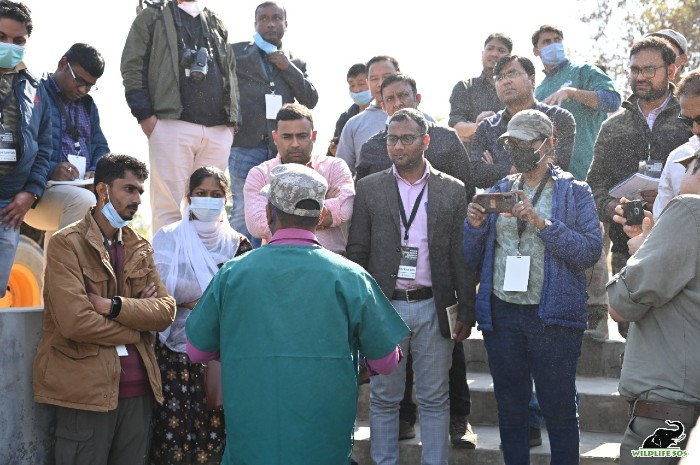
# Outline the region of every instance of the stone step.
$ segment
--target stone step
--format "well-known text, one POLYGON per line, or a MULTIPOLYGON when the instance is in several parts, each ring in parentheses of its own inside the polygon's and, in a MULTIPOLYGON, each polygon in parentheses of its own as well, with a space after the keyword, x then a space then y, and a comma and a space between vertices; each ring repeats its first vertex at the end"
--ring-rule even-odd
MULTIPOLYGON (((580 397, 579 420, 582 431, 605 433, 623 433, 625 429, 628 419, 627 409, 629 404, 617 394, 617 380, 613 378, 601 377, 586 377, 578 376, 577 381, 577 389, 580 397)), ((498 424, 497 411, 491 375, 487 373, 479 373, 469 372, 467 377, 470 388, 472 406, 469 421, 474 425, 483 425, 494 426, 498 424)), ((361 385, 358 403, 358 420, 367 420, 369 416, 369 384, 361 385)))
MULTIPOLYGON (((500 438, 497 426, 477 426, 473 427, 474 432, 479 436, 476 450, 455 449, 450 446, 449 457, 450 465, 504 465, 502 453, 499 449, 500 438)), ((580 449, 581 465, 611 465, 615 464, 622 438, 622 434, 582 432, 580 440, 580 449)), ((355 441, 353 451, 353 457, 361 465, 368 465, 372 463, 370 456, 370 438, 369 425, 367 421, 358 421, 355 430, 355 441)), ((421 459, 420 428, 416 425, 416 439, 399 441, 400 455, 399 465, 420 465, 421 459)), ((530 449, 530 465, 548 465, 550 461, 550 451, 549 442, 545 429, 542 434, 543 444, 530 449)))
MULTIPOLYGON (((619 378, 621 367, 620 355, 624 352, 624 342, 610 339, 602 343, 584 337, 576 374, 585 376, 619 378)), ((484 373, 490 373, 487 354, 480 332, 464 341, 465 349, 465 356, 467 363, 467 373, 479 372, 484 373)))

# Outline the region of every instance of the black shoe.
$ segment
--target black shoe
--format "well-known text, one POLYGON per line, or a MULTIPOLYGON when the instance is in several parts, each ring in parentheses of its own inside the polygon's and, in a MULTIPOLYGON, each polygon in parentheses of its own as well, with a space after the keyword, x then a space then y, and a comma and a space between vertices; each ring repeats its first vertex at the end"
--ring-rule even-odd
POLYGON ((471 449, 475 449, 477 445, 477 435, 473 433, 471 426, 468 421, 466 416, 451 416, 450 421, 450 436, 452 445, 457 448, 471 449))
POLYGON ((399 420, 399 435, 398 439, 401 440, 413 439, 416 435, 414 425, 409 422, 404 420, 399 420))

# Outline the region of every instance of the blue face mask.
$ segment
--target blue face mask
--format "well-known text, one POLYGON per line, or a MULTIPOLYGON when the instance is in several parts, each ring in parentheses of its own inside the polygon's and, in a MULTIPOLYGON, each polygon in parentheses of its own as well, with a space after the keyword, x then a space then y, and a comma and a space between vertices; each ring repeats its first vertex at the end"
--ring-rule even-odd
POLYGON ((25 47, 21 46, 15 44, 0 42, 0 68, 5 68, 10 69, 14 68, 22 61, 25 51, 25 47))
POLYGON ((277 46, 268 42, 264 40, 260 34, 256 32, 253 37, 255 44, 268 55, 273 53, 278 50, 277 46))
POLYGON ((123 228, 129 224, 129 220, 124 220, 118 213, 114 207, 109 199, 109 194, 107 190, 108 201, 105 204, 101 209, 102 213, 109 222, 111 226, 117 229, 123 228))
POLYGON ((541 49, 540 53, 543 64, 548 65, 556 65, 560 63, 566 59, 563 43, 559 42, 560 43, 553 43, 541 49))
POLYGON ((213 222, 221 220, 221 215, 225 207, 225 198, 199 197, 190 197, 190 210, 198 221, 203 222, 213 222))
POLYGON ((355 93, 350 91, 349 94, 354 103, 360 106, 368 105, 372 98, 371 92, 369 89, 364 91, 355 93))

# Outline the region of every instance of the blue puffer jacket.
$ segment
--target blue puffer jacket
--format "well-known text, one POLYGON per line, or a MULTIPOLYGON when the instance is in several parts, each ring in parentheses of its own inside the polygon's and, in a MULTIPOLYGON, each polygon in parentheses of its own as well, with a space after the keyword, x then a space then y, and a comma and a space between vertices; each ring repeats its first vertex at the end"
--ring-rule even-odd
POLYGON ((46 92, 39 86, 39 82, 25 69, 20 71, 15 88, 15 95, 17 100, 20 117, 17 145, 18 149, 18 162, 16 168, 5 176, 0 177, 0 199, 12 199, 19 191, 26 191, 41 197, 44 191, 47 180, 51 147, 51 124, 46 92))
MULTIPOLYGON (((544 281, 539 308, 539 316, 545 324, 585 329, 587 321, 585 269, 589 268, 599 259, 602 248, 602 238, 597 214, 591 191, 587 184, 575 180, 572 175, 550 164, 550 173, 555 181, 555 190, 553 198, 551 225, 538 234, 545 247, 544 281)), ((465 258, 470 268, 481 272, 481 279, 476 302, 476 316, 479 330, 493 331, 491 309, 497 214, 491 214, 481 228, 475 229, 465 220, 463 247, 465 258)), ((513 176, 508 176, 497 183, 490 192, 508 192, 513 182, 513 176)))
MULTIPOLYGON (((89 161, 85 171, 95 171, 96 165, 100 158, 110 151, 105 137, 101 129, 99 115, 94 101, 90 95, 86 95, 80 99, 81 104, 85 105, 90 116, 90 133, 88 141, 89 161)), ((45 91, 50 102, 52 129, 51 137, 52 147, 50 158, 49 172, 48 177, 50 178, 57 165, 63 161, 61 144, 62 140, 62 123, 63 115, 55 100, 55 96, 51 88, 51 84, 48 78, 42 78, 40 85, 45 91)))

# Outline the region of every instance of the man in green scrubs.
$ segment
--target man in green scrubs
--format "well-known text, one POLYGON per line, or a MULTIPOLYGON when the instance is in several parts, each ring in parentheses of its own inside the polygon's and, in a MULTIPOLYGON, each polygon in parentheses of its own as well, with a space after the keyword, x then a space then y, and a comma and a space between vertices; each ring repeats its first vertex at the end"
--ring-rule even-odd
POLYGON ((358 350, 365 354, 370 372, 388 374, 397 366, 402 356, 398 344, 409 331, 372 277, 357 265, 321 247, 315 237, 316 225, 323 220, 323 205, 327 188, 325 179, 308 167, 297 164, 282 164, 271 171, 270 184, 262 188, 269 201, 267 211, 272 237, 269 244, 228 262, 214 278, 187 321, 188 353, 193 362, 210 360, 221 354, 227 441, 223 465, 350 464, 357 399, 358 350))

